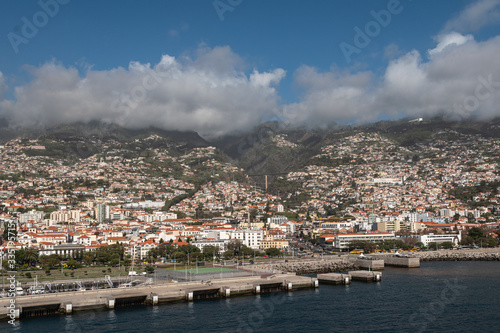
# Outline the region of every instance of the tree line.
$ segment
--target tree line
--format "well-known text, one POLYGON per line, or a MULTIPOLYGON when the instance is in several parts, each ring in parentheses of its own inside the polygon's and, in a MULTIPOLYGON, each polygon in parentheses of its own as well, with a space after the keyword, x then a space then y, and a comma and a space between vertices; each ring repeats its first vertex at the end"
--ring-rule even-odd
MULTIPOLYGON (((33 267, 39 267, 46 272, 51 272, 49 270, 61 268, 64 264, 66 268, 73 269, 100 264, 115 267, 121 264, 128 267, 132 261, 124 256, 124 246, 121 244, 113 244, 113 245, 101 247, 94 252, 90 251, 77 251, 71 256, 62 256, 57 254, 41 255, 39 250, 31 248, 24 248, 15 251, 15 260, 17 269, 29 269, 33 267)), ((7 260, 2 260, 3 267, 9 267, 7 260)))
POLYGON ((231 259, 241 257, 261 257, 266 255, 269 256, 281 256, 282 254, 280 250, 275 248, 268 249, 264 252, 252 249, 245 245, 239 240, 233 240, 228 242, 226 251, 221 253, 218 246, 208 245, 203 247, 203 251, 193 245, 183 245, 178 247, 167 244, 163 244, 150 250, 148 254, 148 261, 151 262, 160 258, 164 258, 177 261, 175 262, 191 262, 209 260, 231 259))

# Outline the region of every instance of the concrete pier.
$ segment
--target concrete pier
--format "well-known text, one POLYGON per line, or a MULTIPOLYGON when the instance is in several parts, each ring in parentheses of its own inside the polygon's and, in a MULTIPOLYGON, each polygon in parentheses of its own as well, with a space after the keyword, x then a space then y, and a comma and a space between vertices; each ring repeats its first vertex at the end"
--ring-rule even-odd
POLYGON ((356 281, 369 282, 377 282, 381 281, 382 276, 382 272, 366 271, 350 271, 349 274, 352 278, 352 280, 356 281))
POLYGON ((334 285, 342 284, 346 285, 351 283, 352 278, 349 274, 335 273, 327 273, 325 274, 319 274, 318 273, 317 278, 320 283, 329 284, 336 284, 334 285))
POLYGON ((387 256, 384 257, 384 262, 385 266, 401 267, 410 268, 419 268, 420 266, 420 258, 412 257, 387 256))
POLYGON ((362 269, 371 270, 383 270, 384 268, 384 259, 376 258, 378 259, 367 257, 362 258, 358 257, 349 257, 349 261, 362 269))
POLYGON ((382 255, 376 254, 372 255, 360 258, 361 257, 349 257, 349 261, 354 264, 358 266, 362 269, 371 270, 383 270, 385 266, 390 267, 416 268, 420 267, 420 258, 416 257, 403 256, 387 255, 382 255))
MULTIPOLYGON (((231 297, 235 295, 253 295, 257 293, 291 291, 303 288, 312 288, 317 287, 317 279, 289 274, 279 274, 267 278, 253 277, 244 277, 229 279, 215 279, 211 281, 176 283, 168 283, 146 286, 123 288, 114 288, 74 292, 66 292, 26 296, 19 296, 14 299, 15 309, 19 311, 20 318, 58 313, 73 313, 79 311, 93 309, 112 309, 119 306, 135 304, 156 305, 164 303, 179 301, 195 301, 201 299, 231 297)), ((8 319, 9 308, 12 298, 0 298, 0 319, 8 319)))

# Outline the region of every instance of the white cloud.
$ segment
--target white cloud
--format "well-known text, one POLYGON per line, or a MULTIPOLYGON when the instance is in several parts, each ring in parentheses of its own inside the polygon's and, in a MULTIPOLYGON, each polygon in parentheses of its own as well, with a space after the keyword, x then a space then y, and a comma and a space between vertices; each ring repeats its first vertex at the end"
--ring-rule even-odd
POLYGON ((259 73, 255 68, 253 72, 250 76, 250 81, 254 86, 259 87, 265 87, 278 84, 285 76, 287 72, 280 68, 276 69, 272 72, 259 73))
POLYGON ((465 36, 459 33, 455 32, 444 34, 437 36, 436 40, 438 43, 435 48, 428 51, 429 55, 432 56, 436 54, 444 51, 447 47, 458 46, 462 45, 474 39, 473 35, 467 35, 465 36))
POLYGON ((82 78, 76 69, 52 62, 30 70, 34 80, 26 85, 15 87, 14 92, 15 100, 0 100, 0 110, 10 116, 14 124, 27 126, 42 125, 80 121, 101 120, 133 128, 155 126, 167 129, 186 130, 194 130, 204 136, 216 136, 249 129, 258 124, 263 116, 270 111, 278 113, 278 96, 274 86, 278 84, 285 74, 283 70, 277 69, 269 73, 260 73, 256 70, 249 76, 239 69, 243 61, 227 47, 202 48, 195 59, 185 58, 181 60, 164 54, 159 63, 155 65, 131 62, 127 69, 121 67, 104 71, 88 70, 82 78))
POLYGON ((447 22, 443 30, 445 32, 453 31, 466 32, 479 30, 481 27, 500 22, 500 0, 480 0, 465 8, 462 12, 452 19, 447 22))

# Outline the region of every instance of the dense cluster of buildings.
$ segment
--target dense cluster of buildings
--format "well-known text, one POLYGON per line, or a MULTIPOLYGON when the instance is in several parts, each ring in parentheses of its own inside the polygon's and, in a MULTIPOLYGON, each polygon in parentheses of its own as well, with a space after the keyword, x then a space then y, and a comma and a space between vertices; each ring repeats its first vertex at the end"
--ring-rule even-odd
MULTIPOLYGON (((251 249, 262 250, 275 247, 285 251, 301 232, 343 250, 351 239, 381 240, 390 239, 402 234, 418 234, 422 243, 460 240, 460 231, 475 225, 497 228, 500 197, 497 189, 473 194, 471 201, 486 205, 465 203, 449 194, 451 189, 494 182, 500 179, 498 161, 500 142, 493 138, 444 131, 436 134, 428 146, 401 147, 377 133, 359 133, 344 137, 324 147, 304 169, 286 174, 286 181, 301 183, 295 195, 303 194, 307 199, 296 206, 286 204, 291 194, 272 195, 258 190, 247 182, 234 180, 244 170, 219 159, 217 149, 213 147, 197 148, 174 154, 169 147, 133 150, 130 146, 139 146, 162 139, 154 135, 126 145, 112 140, 98 141, 100 152, 83 159, 68 160, 64 156, 54 157, 53 152, 64 147, 66 143, 53 140, 15 139, 0 147, 0 228, 14 221, 19 227, 18 239, 13 246, 37 248, 42 254, 94 251, 100 247, 121 243, 131 257, 144 258, 151 249, 162 243, 178 245, 189 243, 203 249, 206 245, 216 246, 223 253, 229 241, 238 240, 251 249), (206 181, 195 186, 199 174, 206 175, 206 181)), ((279 148, 296 149, 300 144, 290 142, 284 134, 269 138, 279 148)))
POLYGON ((477 202, 486 199, 489 206, 465 207, 463 202, 449 195, 450 188, 479 185, 483 182, 490 183, 500 180, 498 169, 498 160, 500 145, 497 139, 454 133, 438 133, 437 138, 427 146, 420 146, 412 149, 397 146, 387 139, 375 133, 362 133, 340 139, 338 143, 323 147, 323 153, 315 157, 318 162, 324 159, 343 161, 337 166, 323 166, 312 159, 310 165, 302 171, 288 174, 287 180, 302 182, 302 190, 309 195, 310 199, 302 204, 302 208, 325 213, 328 208, 341 208, 354 218, 357 224, 361 224, 365 230, 379 228, 383 231, 399 231, 400 227, 409 230, 419 229, 406 222, 455 222, 459 223, 472 222, 496 222, 497 218, 491 214, 500 202, 498 192, 479 193, 472 199, 477 202), (455 140, 440 140, 439 135, 455 135, 455 140), (353 202, 347 207, 342 207, 346 201, 353 202))

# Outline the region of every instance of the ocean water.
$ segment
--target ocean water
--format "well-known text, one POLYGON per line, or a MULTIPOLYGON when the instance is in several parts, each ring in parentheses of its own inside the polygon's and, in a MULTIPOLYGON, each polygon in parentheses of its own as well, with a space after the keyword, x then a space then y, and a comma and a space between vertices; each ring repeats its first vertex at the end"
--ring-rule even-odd
POLYGON ((354 282, 348 286, 334 286, 322 285, 317 289, 210 300, 161 305, 156 307, 144 306, 119 307, 111 311, 107 310, 81 312, 71 315, 55 315, 22 319, 13 327, 5 322, 0 323, 0 332, 70 332, 74 333, 87 332, 322 332, 500 332, 500 262, 430 262, 422 264, 421 269, 385 269, 381 283, 368 283, 354 282))

